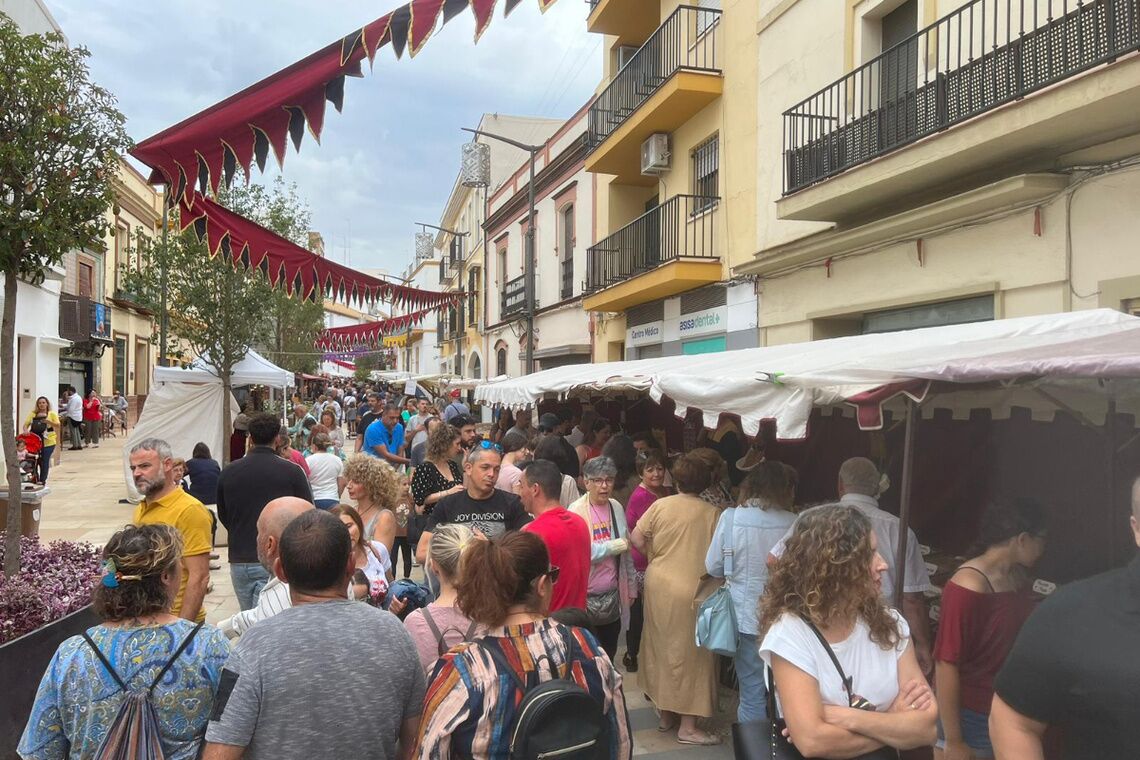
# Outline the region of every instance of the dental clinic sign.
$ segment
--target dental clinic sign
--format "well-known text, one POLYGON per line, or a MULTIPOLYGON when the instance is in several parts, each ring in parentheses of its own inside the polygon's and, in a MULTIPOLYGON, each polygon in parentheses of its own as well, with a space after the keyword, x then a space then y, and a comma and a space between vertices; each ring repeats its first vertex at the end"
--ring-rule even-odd
POLYGON ((725 333, 727 316, 726 307, 720 306, 692 313, 681 315, 679 323, 679 336, 682 340, 693 337, 711 334, 725 333))

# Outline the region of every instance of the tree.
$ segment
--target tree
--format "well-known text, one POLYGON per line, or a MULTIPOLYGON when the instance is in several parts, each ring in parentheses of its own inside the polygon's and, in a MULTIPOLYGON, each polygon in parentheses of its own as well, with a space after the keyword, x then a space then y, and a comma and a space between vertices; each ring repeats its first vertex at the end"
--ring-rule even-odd
MULTIPOLYGON (((269 338, 267 310, 275 291, 258 269, 249 271, 233 267, 224 251, 212 258, 204 241, 199 241, 191 228, 182 233, 170 235, 165 244, 160 241, 152 245, 149 265, 133 271, 126 267, 122 268, 122 287, 139 303, 160 314, 163 293, 162 270, 178 274, 169 278, 166 290, 170 345, 159 347, 164 356, 178 352, 178 343, 183 340, 197 356, 206 357, 216 370, 226 399, 232 396, 232 368, 246 356, 252 345, 269 338)), ((230 405, 226 402, 223 406, 222 440, 228 440, 232 425, 230 405)), ((224 458, 228 461, 228 447, 223 447, 224 458)))
POLYGON ((7 486, 11 501, 7 516, 4 571, 9 577, 19 570, 22 511, 19 505, 20 477, 15 449, 14 368, 15 321, 19 278, 38 284, 43 281, 45 267, 59 263, 67 251, 84 246, 100 246, 107 227, 105 213, 113 201, 112 182, 120 155, 131 147, 114 95, 90 81, 86 49, 70 49, 60 35, 22 35, 14 22, 0 12, 0 269, 4 276, 3 320, 0 329, 0 435, 3 439, 7 486))
MULTIPOLYGON (((319 367, 319 355, 314 352, 314 343, 318 333, 325 327, 323 301, 318 292, 313 300, 306 301, 279 290, 273 293, 268 310, 270 335, 266 343, 260 346, 271 361, 294 372, 315 372, 319 367)), ((295 183, 288 184, 278 175, 271 190, 259 184, 236 185, 220 194, 219 200, 230 209, 274 232, 297 245, 308 249, 311 215, 306 203, 300 197, 295 183)))

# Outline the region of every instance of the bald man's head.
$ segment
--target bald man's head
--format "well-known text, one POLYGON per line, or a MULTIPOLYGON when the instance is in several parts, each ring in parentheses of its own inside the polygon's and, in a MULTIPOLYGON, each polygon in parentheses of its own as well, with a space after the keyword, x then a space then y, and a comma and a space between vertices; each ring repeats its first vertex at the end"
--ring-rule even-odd
POLYGON ((257 550, 259 562, 272 574, 275 561, 277 557, 280 538, 287 525, 304 512, 315 508, 312 503, 297 497, 281 497, 267 502, 257 521, 257 550))

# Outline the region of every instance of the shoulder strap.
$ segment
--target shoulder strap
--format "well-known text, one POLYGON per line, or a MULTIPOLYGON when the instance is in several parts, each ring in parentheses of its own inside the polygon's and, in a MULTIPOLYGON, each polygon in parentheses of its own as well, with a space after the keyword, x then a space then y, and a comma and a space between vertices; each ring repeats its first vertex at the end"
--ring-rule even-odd
POLYGON ((723 516, 725 523, 725 531, 724 542, 722 551, 723 559, 724 576, 726 580, 730 580, 734 573, 734 554, 733 535, 735 508, 729 508, 724 511, 723 516))
POLYGON ((978 568, 966 565, 961 565, 958 570, 972 570, 981 575, 986 582, 992 594, 995 590, 995 588, 988 576, 988 575, 978 568))
POLYGON ((200 631, 204 624, 204 621, 197 623, 163 667, 148 688, 148 692, 154 689, 180 656, 187 648, 196 634, 200 631))
POLYGON ((474 640, 475 633, 478 625, 475 621, 471 621, 467 630, 464 635, 465 642, 470 642, 474 640))
POLYGON ((426 624, 436 640, 437 644, 437 650, 441 656, 447 651, 444 647, 443 634, 434 620, 429 610, 426 606, 421 609, 426 624))
POLYGON ((85 630, 81 635, 84 640, 89 646, 123 692, 127 692, 128 688, 95 643, 85 630))
POLYGON ((822 633, 814 623, 805 617, 800 617, 809 627, 821 643, 839 674, 850 703, 852 695, 852 685, 851 680, 845 673, 841 665, 830 644, 822 633))

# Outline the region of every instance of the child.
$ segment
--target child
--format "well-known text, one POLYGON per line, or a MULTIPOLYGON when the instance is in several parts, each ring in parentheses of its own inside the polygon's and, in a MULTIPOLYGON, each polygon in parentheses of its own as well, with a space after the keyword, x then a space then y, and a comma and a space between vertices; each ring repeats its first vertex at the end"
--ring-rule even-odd
POLYGON ((414 512, 413 500, 411 495, 409 478, 405 475, 400 475, 400 491, 394 511, 397 528, 393 549, 392 563, 394 569, 402 550, 403 553, 403 578, 410 578, 415 547, 410 544, 408 533, 409 522, 414 512))

